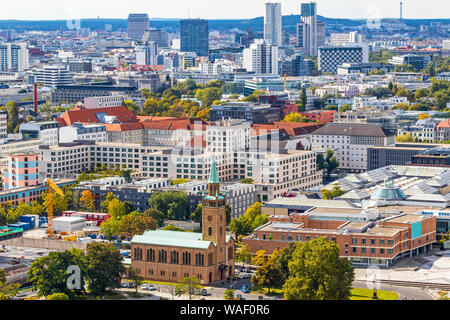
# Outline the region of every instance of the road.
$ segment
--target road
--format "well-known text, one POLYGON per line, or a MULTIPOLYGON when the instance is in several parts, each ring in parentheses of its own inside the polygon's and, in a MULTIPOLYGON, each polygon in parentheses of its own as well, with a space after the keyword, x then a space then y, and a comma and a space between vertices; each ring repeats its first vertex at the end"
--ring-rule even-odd
MULTIPOLYGON (((396 292, 400 294, 401 298, 406 298, 406 300, 435 300, 432 296, 425 291, 419 288, 411 287, 396 286, 384 284, 381 284, 379 289, 381 290, 392 291, 396 292)), ((363 281, 353 281, 353 287, 358 288, 367 288, 367 282, 363 281)))

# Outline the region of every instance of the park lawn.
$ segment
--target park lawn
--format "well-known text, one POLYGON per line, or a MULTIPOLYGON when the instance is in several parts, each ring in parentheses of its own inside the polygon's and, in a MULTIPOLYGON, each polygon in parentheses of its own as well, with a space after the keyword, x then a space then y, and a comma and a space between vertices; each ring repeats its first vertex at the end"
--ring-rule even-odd
MULTIPOLYGON (((354 288, 351 291, 352 296, 351 294, 350 300, 375 300, 373 299, 372 298, 373 294, 373 290, 370 289, 354 288)), ((378 298, 377 300, 395 300, 399 298, 399 295, 395 292, 389 291, 377 290, 377 294, 378 298)))

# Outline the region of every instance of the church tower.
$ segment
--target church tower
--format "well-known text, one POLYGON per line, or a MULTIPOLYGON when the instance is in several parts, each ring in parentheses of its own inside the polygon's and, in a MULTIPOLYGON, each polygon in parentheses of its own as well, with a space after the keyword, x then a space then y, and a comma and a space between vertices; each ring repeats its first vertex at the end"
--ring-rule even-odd
POLYGON ((208 195, 203 197, 202 206, 202 240, 213 242, 216 246, 215 264, 217 265, 226 264, 226 254, 227 249, 226 242, 226 218, 225 197, 220 194, 220 182, 218 176, 216 163, 214 157, 212 160, 211 170, 208 185, 208 195))

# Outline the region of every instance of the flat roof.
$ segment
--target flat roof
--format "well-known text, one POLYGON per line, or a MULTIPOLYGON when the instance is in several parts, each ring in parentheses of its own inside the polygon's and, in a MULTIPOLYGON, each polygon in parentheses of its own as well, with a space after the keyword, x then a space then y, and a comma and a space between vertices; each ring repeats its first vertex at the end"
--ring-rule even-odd
POLYGON ((308 214, 319 213, 334 213, 339 214, 339 213, 358 214, 362 214, 363 212, 364 211, 360 208, 350 209, 342 208, 324 207, 326 208, 320 207, 319 208, 315 208, 307 211, 308 214))
POLYGON ((388 219, 387 221, 391 222, 402 223, 414 223, 422 221, 426 219, 426 217, 421 215, 417 215, 407 214, 401 216, 388 219))
POLYGON ((378 226, 375 226, 375 227, 369 230, 367 230, 366 234, 373 235, 392 236, 393 236, 398 233, 405 230, 407 228, 389 227, 385 227, 387 226, 382 227, 378 226))

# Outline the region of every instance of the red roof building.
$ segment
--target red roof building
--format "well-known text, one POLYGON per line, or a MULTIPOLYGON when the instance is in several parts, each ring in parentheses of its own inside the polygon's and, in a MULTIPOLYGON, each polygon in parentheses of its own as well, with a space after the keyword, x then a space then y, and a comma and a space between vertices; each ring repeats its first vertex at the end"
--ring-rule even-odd
POLYGON ((104 123, 105 117, 106 116, 112 117, 110 116, 117 117, 116 122, 121 123, 139 123, 139 119, 134 115, 134 113, 124 106, 113 107, 92 109, 85 109, 75 108, 64 113, 57 121, 60 122, 61 126, 72 126, 73 124, 78 122, 83 123, 104 123))

